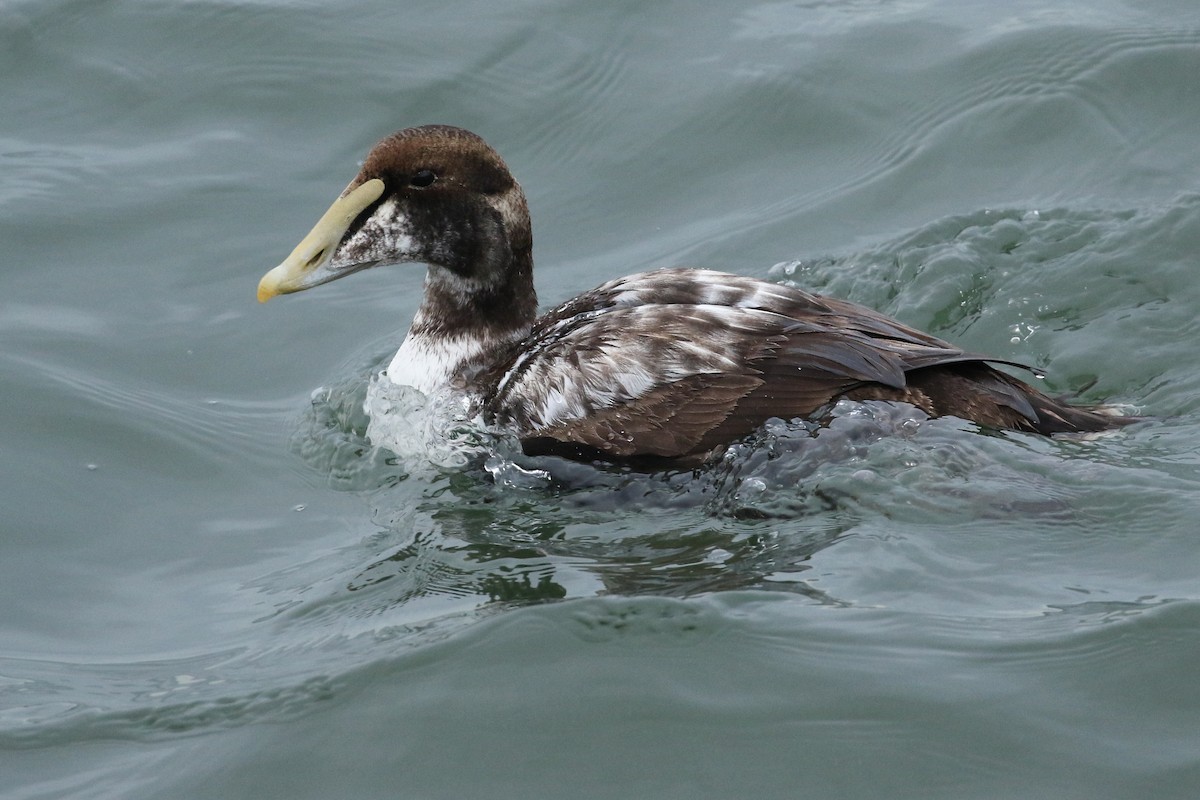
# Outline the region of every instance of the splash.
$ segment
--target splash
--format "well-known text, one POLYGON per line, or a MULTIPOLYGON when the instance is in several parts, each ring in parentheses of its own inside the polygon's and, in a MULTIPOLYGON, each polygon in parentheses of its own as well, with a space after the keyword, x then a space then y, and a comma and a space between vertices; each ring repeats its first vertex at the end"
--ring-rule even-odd
POLYGON ((461 469, 494 449, 496 436, 489 431, 475 412, 468 396, 459 392, 446 391, 427 396, 414 388, 393 383, 386 374, 380 373, 371 377, 362 407, 369 418, 366 436, 372 445, 390 450, 406 462, 425 462, 442 469, 461 469))

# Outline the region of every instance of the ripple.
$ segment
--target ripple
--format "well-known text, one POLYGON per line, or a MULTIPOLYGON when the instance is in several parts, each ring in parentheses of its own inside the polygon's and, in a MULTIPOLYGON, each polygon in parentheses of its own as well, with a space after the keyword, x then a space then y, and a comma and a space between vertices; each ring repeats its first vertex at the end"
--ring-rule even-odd
POLYGON ((241 695, 179 703, 146 705, 118 710, 81 710, 74 704, 62 704, 64 708, 44 719, 37 719, 45 710, 55 711, 52 705, 31 710, 34 716, 18 727, 0 731, 0 743, 7 747, 24 749, 48 747, 80 742, 104 740, 128 740, 145 742, 197 734, 264 721, 284 722, 310 711, 314 705, 330 699, 335 693, 335 685, 325 677, 314 677, 292 686, 284 684, 241 695))
POLYGON ((287 400, 255 401, 240 399, 214 399, 182 394, 147 383, 103 377, 86 370, 11 355, 7 358, 22 365, 23 379, 32 385, 43 384, 56 401, 70 407, 72 412, 61 417, 61 435, 66 435, 71 426, 78 424, 85 414, 102 418, 103 428, 126 430, 121 441, 145 443, 150 438, 186 448, 195 457, 222 464, 229 458, 245 459, 252 454, 268 457, 261 432, 264 422, 275 418, 289 405, 287 400))
POLYGON ((791 17, 762 48, 727 53, 739 78, 709 93, 716 99, 693 119, 757 155, 754 184, 739 192, 725 187, 739 175, 727 171, 708 188, 714 194, 728 194, 745 207, 743 213, 727 213, 718 232, 704 233, 706 254, 727 241, 730 259, 761 241, 793 241, 797 230, 832 227, 861 236, 845 218, 846 214, 913 223, 903 209, 928 207, 931 215, 994 196, 1000 202, 1064 203, 1101 193, 1124 198, 1143 195, 1157 199, 1188 188, 1196 168, 1188 133, 1200 124, 1190 84, 1165 77, 1194 72, 1200 29, 1098 28, 1075 24, 1014 31, 981 27, 866 26, 869 31, 820 44, 818 61, 804 47, 812 44, 793 5, 766 5, 791 17), (881 83, 878 75, 896 69, 892 46, 904 53, 905 68, 881 83), (754 108, 755 127, 745 125, 747 108, 754 108), (789 181, 777 176, 794 174, 798 162, 806 169, 789 181))
POLYGON ((1046 373, 1051 391, 1084 391, 1084 399, 1142 404, 1145 390, 1164 375, 1171 375, 1177 389, 1165 406, 1143 406, 1143 413, 1174 412, 1172 405, 1192 396, 1197 384, 1183 343, 1200 334, 1200 327, 1189 310, 1200 301, 1200 291, 1182 276, 1200 239, 1200 196, 1190 194, 1137 210, 999 209, 949 216, 863 252, 776 265, 771 276, 876 308, 975 351, 1030 364, 1046 373), (1136 342, 1139 358, 1112 359, 1112 342, 1136 342))
POLYGON ((628 32, 618 29, 597 48, 595 40, 585 40, 562 33, 557 34, 555 53, 530 46, 537 38, 535 30, 523 29, 510 37, 501 50, 478 60, 465 74, 480 94, 489 97, 501 95, 530 105, 548 92, 565 100, 548 113, 531 119, 522 137, 523 146, 537 153, 539 160, 568 164, 599 139, 607 115, 600 112, 620 100, 627 76, 628 32))
POLYGON ((1200 41, 1200 32, 1193 30, 1097 30, 1089 29, 1046 31, 988 40, 983 47, 958 56, 964 76, 958 92, 940 93, 908 111, 891 129, 892 135, 880 142, 870 161, 859 163, 859 176, 841 185, 828 187, 823 193, 840 196, 872 182, 915 158, 942 127, 963 127, 966 120, 989 113, 989 109, 1010 106, 1026 111, 1040 100, 1079 104, 1093 110, 1120 140, 1127 140, 1144 130, 1144 123, 1121 112, 1128 106, 1113 95, 1115 83, 1107 73, 1125 68, 1122 62, 1137 56, 1155 56, 1176 51, 1192 53, 1200 41))

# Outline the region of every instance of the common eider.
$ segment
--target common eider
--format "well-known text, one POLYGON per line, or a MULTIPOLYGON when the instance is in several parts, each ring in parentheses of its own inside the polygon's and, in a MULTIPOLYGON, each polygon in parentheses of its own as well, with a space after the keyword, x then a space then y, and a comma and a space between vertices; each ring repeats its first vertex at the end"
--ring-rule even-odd
POLYGON ((486 422, 516 431, 525 452, 621 462, 695 460, 748 433, 769 418, 820 417, 839 399, 904 401, 933 416, 953 415, 987 427, 1049 434, 1103 430, 1131 420, 1060 402, 992 366, 1013 363, 974 354, 859 305, 752 278, 700 269, 662 269, 610 281, 538 317, 533 275, 531 224, 524 193, 498 154, 476 134, 453 126, 434 125, 404 129, 382 140, 369 153, 359 173, 287 259, 260 279, 258 301, 324 284, 369 267, 406 262, 427 264, 423 297, 407 335, 386 372, 391 381, 429 394, 453 387, 465 392, 486 422))

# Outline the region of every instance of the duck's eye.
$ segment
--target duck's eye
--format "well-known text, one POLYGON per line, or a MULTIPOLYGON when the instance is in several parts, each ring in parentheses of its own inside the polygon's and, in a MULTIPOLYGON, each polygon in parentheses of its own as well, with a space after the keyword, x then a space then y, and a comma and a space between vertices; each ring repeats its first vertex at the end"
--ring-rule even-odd
POLYGON ((426 169, 421 169, 414 173, 409 180, 409 185, 418 188, 424 188, 433 184, 437 177, 433 171, 426 169))

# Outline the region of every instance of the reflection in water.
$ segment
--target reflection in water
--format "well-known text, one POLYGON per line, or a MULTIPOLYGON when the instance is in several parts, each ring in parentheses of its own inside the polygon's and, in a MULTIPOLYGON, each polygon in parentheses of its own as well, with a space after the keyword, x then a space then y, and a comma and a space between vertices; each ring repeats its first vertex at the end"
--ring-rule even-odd
MULTIPOLYGON (((688 597, 711 592, 746 589, 794 592, 821 603, 840 603, 804 580, 811 556, 852 533, 865 518, 1001 517, 1015 510, 1052 516, 1069 511, 1061 499, 1037 487, 1037 472, 1028 469, 1041 449, 1049 470, 1057 459, 1052 443, 1018 435, 986 436, 967 423, 951 419, 931 420, 913 407, 875 402, 837 404, 823 423, 773 420, 699 469, 646 474, 623 468, 522 455, 513 443, 496 438, 486 453, 475 446, 464 467, 431 465, 412 452, 401 456, 368 443, 362 405, 367 385, 357 376, 314 394, 312 407, 295 439, 297 450, 338 488, 366 495, 388 546, 358 564, 335 594, 349 592, 334 604, 344 613, 372 616, 425 599, 443 597, 485 604, 523 604, 602 594, 688 597)), ((422 414, 419 403, 401 413, 422 414)))
POLYGON ((388 594, 391 603, 400 603, 422 594, 477 595, 492 601, 534 601, 560 599, 566 596, 566 590, 552 580, 553 570, 546 562, 544 554, 533 548, 519 546, 507 547, 489 542, 461 544, 442 536, 434 542, 430 536, 419 536, 370 564, 345 586, 351 592, 360 591, 395 579, 399 594, 388 594))

